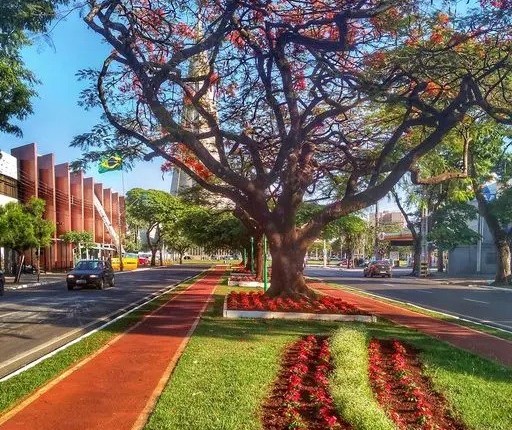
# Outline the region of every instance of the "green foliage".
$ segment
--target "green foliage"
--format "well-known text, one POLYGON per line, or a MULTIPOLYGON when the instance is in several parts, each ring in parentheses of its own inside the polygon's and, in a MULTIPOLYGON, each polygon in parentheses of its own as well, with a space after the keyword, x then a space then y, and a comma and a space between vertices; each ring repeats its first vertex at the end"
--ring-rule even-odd
POLYGON ((160 222, 165 222, 171 219, 177 219, 177 211, 181 209, 182 205, 179 199, 167 192, 160 190, 147 190, 139 188, 135 188, 127 191, 126 202, 127 213, 135 220, 139 222, 141 226, 147 227, 160 222))
POLYGON ((185 255, 184 254, 193 244, 192 240, 189 239, 184 229, 176 222, 164 223, 161 233, 166 244, 168 248, 177 252, 181 256, 185 255))
POLYGON ((64 240, 64 242, 72 244, 74 249, 78 249, 79 254, 81 249, 89 249, 93 248, 95 244, 93 236, 91 232, 85 231, 76 231, 73 230, 66 232, 59 237, 64 240))
POLYGON ((449 202, 436 211, 432 216, 432 226, 428 237, 440 250, 450 250, 460 245, 473 244, 479 239, 479 234, 468 227, 468 221, 476 219, 477 211, 475 207, 465 203, 455 202, 449 202))
POLYGON ((25 46, 30 44, 29 34, 46 32, 49 22, 55 17, 55 10, 58 4, 65 4, 68 0, 11 0, 0 2, 0 131, 21 135, 21 129, 9 122, 12 118, 23 119, 32 112, 30 98, 35 94, 33 87, 36 81, 32 73, 26 69, 20 57, 20 50, 25 46))
POLYGON ((344 248, 347 249, 349 254, 352 255, 357 246, 361 246, 365 240, 365 237, 368 230, 367 222, 356 215, 351 214, 334 221, 326 226, 326 230, 324 234, 328 237, 335 238, 342 243, 344 248))
POLYGON ((34 234, 37 243, 35 247, 45 247, 50 245, 55 231, 55 227, 52 222, 44 219, 46 204, 44 200, 35 197, 31 197, 25 206, 26 211, 33 217, 33 224, 34 234))
POLYGON ((11 248, 20 253, 31 248, 35 248, 44 247, 50 244, 54 231, 54 227, 51 222, 43 219, 45 205, 45 201, 32 197, 26 205, 18 203, 11 202, 0 208, 0 245, 11 248))
POLYGON ((507 188, 499 194, 499 196, 493 200, 489 202, 490 209, 495 216, 499 219, 501 224, 505 226, 512 224, 512 188, 507 188))
POLYGON ((146 230, 146 238, 149 246, 154 252, 160 244, 163 238, 161 231, 161 227, 176 222, 183 207, 182 202, 176 197, 167 192, 159 190, 147 190, 139 188, 135 188, 127 191, 126 202, 126 207, 129 221, 139 228, 146 230))
POLYGON ((220 211, 197 206, 190 206, 182 216, 179 223, 181 229, 186 232, 187 237, 195 244, 204 248, 206 252, 212 252, 216 250, 223 249, 231 250, 238 249, 248 246, 250 238, 249 233, 243 225, 231 212, 225 211, 220 211))

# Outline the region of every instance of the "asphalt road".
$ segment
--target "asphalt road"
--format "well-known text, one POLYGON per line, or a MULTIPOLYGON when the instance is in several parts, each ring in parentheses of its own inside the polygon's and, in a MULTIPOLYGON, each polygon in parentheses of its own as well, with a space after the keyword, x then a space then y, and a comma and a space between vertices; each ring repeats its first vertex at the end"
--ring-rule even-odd
POLYGON ((60 283, 7 292, 0 300, 0 378, 93 329, 120 314, 122 310, 133 307, 155 293, 165 290, 189 277, 196 275, 207 267, 197 266, 174 266, 170 268, 160 268, 140 271, 117 273, 115 287, 103 290, 87 289, 79 289, 68 291, 64 281, 60 283))
POLYGON ((320 278, 330 283, 341 284, 387 298, 393 299, 427 308, 510 331, 512 331, 512 291, 483 286, 471 286, 449 285, 443 282, 426 279, 412 278, 405 276, 411 269, 395 269, 392 278, 364 278, 361 269, 344 269, 334 268, 308 267, 305 273, 309 276, 320 278))

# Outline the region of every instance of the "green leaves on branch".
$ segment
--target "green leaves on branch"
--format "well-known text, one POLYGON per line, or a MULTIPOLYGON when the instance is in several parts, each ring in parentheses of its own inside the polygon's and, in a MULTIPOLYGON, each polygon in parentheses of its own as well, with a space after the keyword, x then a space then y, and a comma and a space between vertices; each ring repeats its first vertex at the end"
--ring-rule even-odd
POLYGON ((468 222, 477 218, 477 209, 469 204, 458 202, 450 202, 432 214, 433 224, 427 239, 433 242, 441 250, 450 250, 460 245, 474 244, 480 238, 479 234, 468 226, 468 222))
POLYGON ((85 231, 77 231, 71 230, 61 235, 60 237, 64 242, 72 244, 74 247, 78 247, 86 249, 90 249, 94 247, 95 243, 92 233, 85 231))
POLYGON ((20 55, 21 48, 30 44, 29 33, 46 33, 49 24, 55 16, 57 4, 66 4, 68 0, 2 0, 0 4, 0 131, 21 135, 21 129, 10 122, 13 118, 21 120, 32 112, 30 100, 35 94, 33 87, 36 81, 32 73, 25 67, 20 55))
POLYGON ((51 242, 55 228, 51 222, 43 219, 45 205, 45 201, 33 197, 27 204, 23 204, 10 202, 0 208, 0 246, 8 247, 20 253, 31 248, 47 247, 51 242))

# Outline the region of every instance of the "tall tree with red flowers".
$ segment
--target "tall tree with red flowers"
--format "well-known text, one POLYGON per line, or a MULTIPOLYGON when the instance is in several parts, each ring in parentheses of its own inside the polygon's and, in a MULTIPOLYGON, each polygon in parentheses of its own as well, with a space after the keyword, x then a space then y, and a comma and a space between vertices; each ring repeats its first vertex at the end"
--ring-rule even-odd
POLYGON ((456 1, 431 2, 374 0, 307 0, 255 1, 223 0, 193 4, 184 0, 90 0, 85 22, 114 48, 99 72, 83 71, 82 76, 94 78, 94 89, 84 92, 84 103, 101 105, 109 122, 74 140, 74 145, 89 150, 86 161, 92 161, 100 151, 117 149, 127 157, 158 157, 183 170, 203 187, 232 201, 238 210, 257 223, 267 237, 272 260, 271 296, 311 294, 302 275, 305 251, 330 221, 368 206, 386 195, 405 173, 416 168, 418 160, 435 147, 470 114, 483 113, 503 122, 512 122, 508 102, 511 86, 511 17, 509 1, 486 2, 457 13, 456 1), (308 195, 325 204, 322 210, 301 226, 296 221, 297 210, 308 195))

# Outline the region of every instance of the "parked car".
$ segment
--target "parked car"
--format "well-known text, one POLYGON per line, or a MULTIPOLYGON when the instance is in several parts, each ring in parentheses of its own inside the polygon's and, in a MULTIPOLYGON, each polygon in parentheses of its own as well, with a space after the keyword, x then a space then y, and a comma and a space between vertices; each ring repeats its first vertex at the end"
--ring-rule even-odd
POLYGON ((72 290, 75 286, 84 287, 94 287, 98 289, 104 289, 106 285, 114 286, 115 282, 114 272, 111 265, 108 261, 98 260, 79 260, 76 264, 73 270, 69 272, 66 278, 68 290, 72 290))
POLYGON ((364 277, 375 277, 373 276, 391 277, 391 266, 388 260, 378 260, 377 261, 371 262, 364 268, 363 273, 364 277))
POLYGON ((148 266, 150 263, 150 259, 146 256, 142 255, 138 255, 138 266, 148 266))
POLYGON ((4 294, 5 284, 5 275, 3 271, 1 269, 0 272, 0 296, 4 294))

